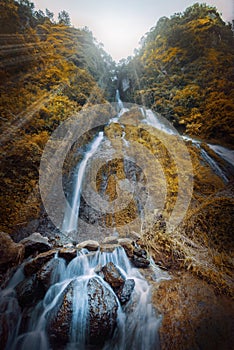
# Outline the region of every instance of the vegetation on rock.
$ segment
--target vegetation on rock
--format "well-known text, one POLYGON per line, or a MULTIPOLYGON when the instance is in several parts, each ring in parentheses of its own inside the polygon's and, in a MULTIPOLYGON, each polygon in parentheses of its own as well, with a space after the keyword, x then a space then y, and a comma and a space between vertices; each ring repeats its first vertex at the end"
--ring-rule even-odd
POLYGON ((224 22, 215 8, 207 5, 196 3, 181 13, 177 13, 169 18, 163 16, 154 27, 141 39, 141 47, 134 57, 122 61, 119 67, 119 82, 122 96, 124 100, 145 105, 160 113, 176 125, 184 129, 188 134, 220 141, 232 145, 234 132, 232 123, 234 106, 234 79, 233 75, 234 53, 234 40, 231 25, 224 22))
POLYGON ((112 78, 114 63, 111 58, 96 41, 88 28, 78 29, 71 27, 68 14, 64 11, 60 12, 58 24, 54 20, 52 14, 48 9, 45 14, 41 11, 35 11, 33 3, 26 0, 16 1, 0 1, 1 44, 0 57, 0 110, 1 146, 2 146, 0 175, 2 179, 0 191, 1 229, 11 233, 14 227, 23 225, 40 214, 40 199, 38 191, 38 170, 43 149, 50 135, 60 123, 76 113, 84 106, 105 102, 112 92, 112 78))

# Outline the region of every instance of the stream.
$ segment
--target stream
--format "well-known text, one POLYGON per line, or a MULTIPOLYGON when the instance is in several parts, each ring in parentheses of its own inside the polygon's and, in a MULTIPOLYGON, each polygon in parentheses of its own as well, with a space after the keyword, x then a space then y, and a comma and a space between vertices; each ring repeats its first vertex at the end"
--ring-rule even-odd
MULTIPOLYGON (((44 350, 52 348, 71 349, 87 349, 91 348, 98 349, 159 349, 158 329, 161 321, 161 316, 157 315, 151 304, 151 288, 137 268, 133 268, 123 248, 119 247, 112 252, 99 252, 91 253, 86 249, 80 250, 72 261, 66 265, 65 260, 56 256, 50 261, 50 266, 54 266, 50 279, 51 286, 47 291, 44 298, 26 312, 30 312, 30 320, 25 319, 25 314, 21 313, 17 298, 17 292, 19 295, 19 285, 23 283, 22 266, 15 274, 5 290, 1 292, 1 308, 7 307, 6 322, 10 329, 15 320, 15 326, 10 335, 6 348, 10 350, 28 350, 33 349, 44 350), (121 299, 113 286, 111 287, 107 280, 98 270, 102 266, 106 266, 111 263, 117 268, 121 277, 132 291, 131 300, 126 304, 123 295, 121 299), (100 336, 108 338, 104 343, 100 342, 100 336), (57 309, 60 305, 60 313, 57 309), (99 330, 95 329, 98 325, 99 330), (26 329, 23 333, 22 328, 26 329)), ((166 278, 165 273, 157 269, 154 279, 166 278)))

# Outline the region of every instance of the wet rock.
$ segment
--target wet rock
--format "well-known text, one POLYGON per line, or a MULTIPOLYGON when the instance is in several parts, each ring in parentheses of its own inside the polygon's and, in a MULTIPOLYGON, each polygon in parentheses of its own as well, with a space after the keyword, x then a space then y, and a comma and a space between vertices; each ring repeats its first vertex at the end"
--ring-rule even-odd
POLYGON ((25 258, 29 257, 31 255, 36 255, 34 254, 45 252, 51 250, 51 246, 47 237, 43 237, 40 233, 36 233, 36 232, 27 237, 20 241, 20 243, 24 245, 25 249, 25 258))
POLYGON ((105 237, 105 238, 102 243, 105 245, 106 244, 118 244, 118 239, 114 236, 108 236, 110 237, 105 237))
MULTIPOLYGON (((87 306, 80 311, 84 318, 83 322, 87 324, 86 330, 85 330, 87 342, 91 345, 97 346, 104 343, 112 334, 116 325, 118 304, 116 296, 111 289, 106 287, 99 278, 91 278, 83 292, 79 294, 79 298, 82 298, 76 302, 73 301, 77 286, 75 281, 70 282, 64 291, 54 310, 50 311, 49 320, 47 326, 47 330, 50 342, 53 348, 63 349, 70 340, 71 332, 71 325, 73 317, 73 313, 77 312, 76 307, 80 307, 81 304, 85 305, 84 300, 87 297, 87 306), (85 315, 87 311, 87 316, 85 315)), ((78 324, 76 331, 81 332, 78 324)), ((81 286, 78 286, 80 292, 81 286)), ((83 321, 79 318, 79 322, 83 321)))
POLYGON ((19 304, 22 308, 35 304, 38 300, 42 299, 45 293, 45 290, 42 284, 37 280, 37 276, 33 275, 19 283, 15 288, 16 291, 19 304))
POLYGON ((149 260, 143 257, 141 257, 134 255, 131 260, 134 265, 139 268, 147 268, 149 266, 150 262, 149 260))
POLYGON ((42 268, 37 272, 36 277, 37 275, 37 280, 43 285, 45 290, 49 289, 52 283, 57 283, 60 277, 58 273, 57 274, 57 269, 59 265, 59 260, 57 259, 51 259, 53 260, 49 260, 44 266, 43 264, 42 268))
POLYGON ((117 244, 102 244, 100 248, 100 251, 103 252, 112 252, 117 248, 120 246, 117 244))
POLYGON ((140 268, 145 268, 149 266, 150 264, 150 262, 147 257, 147 252, 135 243, 133 251, 133 256, 131 258, 132 263, 137 267, 140 268))
POLYGON ((131 296, 132 293, 135 286, 135 282, 134 279, 126 279, 124 283, 119 289, 116 293, 119 299, 121 304, 125 304, 126 303, 130 300, 131 296))
POLYGON ((104 343, 106 339, 110 338, 112 336, 114 329, 116 325, 118 304, 116 298, 115 294, 109 289, 101 283, 101 281, 96 278, 91 278, 88 283, 88 293, 89 315, 89 343, 96 346, 104 343))
POLYGON ((76 247, 78 249, 86 248, 87 249, 90 251, 97 251, 99 248, 99 243, 97 241, 91 240, 86 240, 88 241, 84 241, 78 244, 76 247))
POLYGON ((68 262, 69 262, 77 256, 77 249, 73 248, 69 248, 71 247, 68 248, 64 248, 59 250, 58 255, 60 257, 64 259, 68 262))
POLYGON ((122 239, 118 239, 118 244, 123 247, 126 253, 129 258, 133 257, 133 250, 134 248, 132 244, 132 240, 128 238, 120 238, 122 239))
POLYGON ((140 247, 135 247, 133 251, 133 254, 139 257, 144 258, 146 259, 147 257, 147 252, 143 249, 140 247))
POLYGON ((29 276, 37 272, 38 272, 41 267, 55 256, 56 251, 55 250, 51 250, 47 252, 45 252, 40 254, 35 258, 26 263, 24 267, 24 272, 26 276, 29 276))
POLYGON ((108 283, 109 283, 112 288, 114 289, 118 288, 124 284, 124 279, 121 274, 117 267, 111 262, 109 262, 102 268, 102 272, 104 276, 104 280, 108 283))
POLYGON ((23 260, 24 254, 24 247, 22 244, 18 244, 14 242, 8 234, 4 232, 0 232, 0 272, 3 273, 13 266, 17 265, 23 260))
POLYGON ((62 349, 68 343, 70 335, 70 328, 72 320, 72 302, 73 296, 74 282, 72 281, 65 289, 60 300, 57 304, 55 308, 50 314, 50 318, 47 327, 47 329, 49 336, 50 343, 52 344, 53 348, 57 348, 62 349))

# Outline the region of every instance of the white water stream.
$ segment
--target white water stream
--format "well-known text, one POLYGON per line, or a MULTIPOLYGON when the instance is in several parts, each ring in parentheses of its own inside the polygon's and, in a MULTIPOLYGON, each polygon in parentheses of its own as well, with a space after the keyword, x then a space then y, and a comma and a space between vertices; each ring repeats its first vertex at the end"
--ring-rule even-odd
MULTIPOLYGON (((117 319, 117 325, 113 335, 110 339, 106 341, 102 348, 104 350, 128 350, 130 349, 141 350, 159 349, 158 329, 161 321, 161 316, 157 315, 151 304, 151 288, 140 273, 138 269, 132 267, 126 254, 123 248, 120 247, 115 249, 113 253, 96 251, 95 253, 90 253, 85 249, 79 252, 77 256, 66 267, 65 260, 56 256, 53 260, 57 260, 56 268, 57 282, 50 287, 45 295, 44 299, 40 302, 31 310, 30 321, 26 332, 20 335, 21 314, 13 287, 13 280, 14 284, 22 280, 22 276, 16 280, 14 276, 8 288, 1 293, 1 300, 0 307, 6 303, 6 299, 11 295, 11 301, 8 302, 9 314, 9 319, 16 311, 18 319, 17 326, 10 335, 6 350, 47 350, 51 349, 48 333, 48 325, 56 307, 63 301, 64 296, 64 292, 68 286, 72 286, 73 290, 72 297, 72 322, 69 335, 69 340, 64 349, 68 350, 75 349, 87 349, 87 330, 89 319, 88 282, 94 278, 102 285, 109 290, 116 300, 118 306, 117 319), (119 270, 125 279, 133 279, 136 283, 130 300, 126 305, 122 306, 113 290, 105 281, 102 277, 95 272, 96 266, 105 266, 108 262, 112 262, 119 270)), ((158 268, 155 272, 155 279, 158 280, 168 278, 167 274, 158 268)), ((101 306, 97 303, 97 312, 101 306)), ((8 318, 6 314, 7 321, 10 322, 8 318)), ((22 273, 22 269, 18 275, 22 273)))
POLYGON ((85 154, 83 159, 77 167, 75 172, 74 181, 74 185, 72 193, 73 193, 71 206, 69 205, 66 209, 64 217, 62 232, 68 233, 73 231, 77 231, 79 213, 80 203, 80 199, 82 188, 83 181, 87 164, 90 158, 94 155, 102 141, 104 137, 103 132, 99 132, 98 136, 94 140, 91 144, 89 150, 85 154))
MULTIPOLYGON (((145 110, 144 108, 140 108, 141 113, 143 117, 143 122, 154 127, 155 128, 164 132, 171 135, 179 135, 166 119, 161 117, 157 114, 150 110, 145 110)), ((183 140, 192 142, 194 146, 198 148, 203 159, 220 178, 225 182, 229 181, 226 175, 219 165, 207 152, 204 148, 202 148, 201 142, 194 139, 188 136, 182 136, 183 140)), ((213 151, 223 159, 233 165, 234 165, 234 151, 223 147, 218 145, 207 144, 213 151)))

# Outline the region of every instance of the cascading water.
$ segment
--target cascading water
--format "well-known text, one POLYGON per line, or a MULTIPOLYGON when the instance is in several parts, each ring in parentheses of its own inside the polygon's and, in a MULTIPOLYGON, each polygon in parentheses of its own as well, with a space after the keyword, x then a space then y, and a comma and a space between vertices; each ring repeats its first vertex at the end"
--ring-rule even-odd
POLYGON ((118 107, 118 108, 120 112, 122 108, 123 110, 124 106, 122 100, 120 99, 120 95, 119 90, 116 90, 116 100, 118 107))
MULTIPOLYGON (((96 349, 111 350, 109 349, 123 350, 133 349, 140 350, 159 349, 158 329, 162 318, 156 314, 151 303, 151 289, 146 281, 137 269, 132 267, 123 248, 119 247, 112 252, 100 252, 90 253, 85 249, 78 251, 77 257, 66 265, 64 260, 56 256, 51 262, 56 266, 56 278, 49 288, 44 297, 31 311, 30 319, 24 332, 20 331, 23 318, 20 314, 20 310, 15 295, 14 286, 8 287, 1 299, 1 307, 7 295, 6 291, 12 294, 14 299, 13 305, 18 314, 18 324, 14 331, 10 334, 7 345, 7 350, 46 350, 58 348, 56 341, 53 337, 64 328, 67 332, 64 344, 60 344, 60 349, 90 349, 88 332, 92 332, 92 312, 96 311, 96 318, 99 312, 114 314, 113 310, 117 307, 116 320, 109 320, 109 322, 116 323, 113 334, 101 346, 91 347, 96 349), (110 262, 114 264, 125 281, 132 281, 134 284, 131 299, 122 306, 114 291, 99 271, 101 267, 110 262), (107 300, 97 300, 98 290, 91 294, 92 286, 101 290, 101 296, 107 300), (64 324, 59 324, 58 320, 59 316, 64 324), (58 305, 62 306, 59 310, 65 310, 58 312, 58 305), (70 325, 66 324, 69 319, 70 325)), ((164 272, 158 269, 155 277, 159 280, 166 277, 164 272)))
MULTIPOLYGON (((159 115, 155 114, 152 110, 145 110, 144 108, 140 108, 141 113, 144 119, 142 121, 149 125, 153 126, 153 127, 166 133, 172 135, 180 135, 170 125, 166 120, 162 120, 159 115)), ((201 155, 204 160, 212 169, 224 182, 229 182, 227 177, 218 164, 202 147, 200 142, 188 136, 181 136, 186 141, 191 141, 200 151, 201 155)), ((230 163, 233 164, 233 151, 224 148, 220 146, 212 145, 207 145, 217 153, 217 154, 230 163)))
MULTIPOLYGON (((214 172, 216 174, 225 182, 227 182, 229 181, 227 177, 218 164, 206 151, 204 148, 202 148, 201 142, 192 138, 188 136, 182 136, 182 137, 185 141, 189 141, 192 142, 193 145, 200 150, 200 153, 203 159, 211 168, 214 172)), ((212 149, 214 149, 210 146, 212 145, 206 144, 212 149)), ((224 157, 223 158, 224 160, 224 157)))
POLYGON ((165 118, 163 119, 158 115, 151 110, 145 110, 144 108, 140 108, 141 113, 144 119, 142 121, 151 126, 168 134, 175 135, 173 134, 178 134, 174 128, 172 128, 170 124, 165 118))
POLYGON ((227 149, 226 147, 223 147, 219 145, 208 144, 209 147, 218 155, 223 159, 233 166, 234 166, 234 150, 227 149))
POLYGON ((206 151, 198 144, 197 148, 198 147, 200 149, 201 155, 203 158, 210 166, 213 170, 224 182, 228 182, 228 179, 222 170, 214 159, 212 159, 206 151))
POLYGON ((73 194, 71 206, 69 205, 66 209, 64 217, 63 226, 62 228, 63 232, 68 233, 73 231, 77 231, 80 203, 80 199, 82 188, 83 178, 84 178, 86 166, 90 158, 94 155, 103 139, 104 135, 103 132, 99 132, 98 136, 94 140, 91 145, 89 150, 86 153, 83 159, 77 167, 75 174, 73 194))

